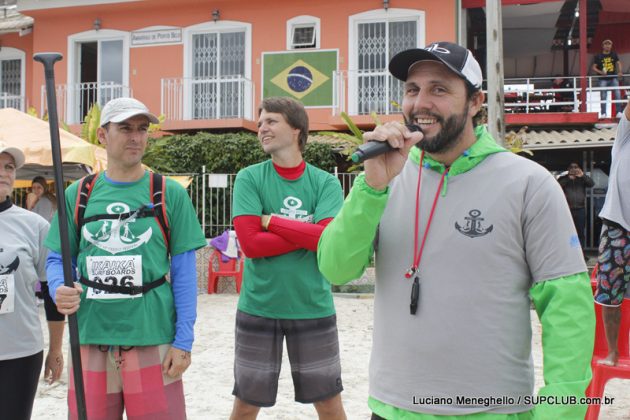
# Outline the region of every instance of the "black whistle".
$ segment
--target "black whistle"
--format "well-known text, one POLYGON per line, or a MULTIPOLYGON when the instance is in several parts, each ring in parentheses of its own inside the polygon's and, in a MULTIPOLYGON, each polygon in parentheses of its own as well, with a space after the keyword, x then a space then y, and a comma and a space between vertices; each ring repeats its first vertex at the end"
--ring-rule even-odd
MULTIPOLYGON (((364 161, 375 157, 388 152, 394 149, 387 141, 369 141, 359 146, 355 152, 351 156, 352 161, 356 163, 360 163, 364 161)), ((419 126, 412 124, 404 124, 411 132, 423 132, 419 126)))
POLYGON ((410 313, 411 315, 415 315, 417 311, 419 299, 420 286, 418 277, 416 276, 414 279, 412 286, 411 292, 410 313))

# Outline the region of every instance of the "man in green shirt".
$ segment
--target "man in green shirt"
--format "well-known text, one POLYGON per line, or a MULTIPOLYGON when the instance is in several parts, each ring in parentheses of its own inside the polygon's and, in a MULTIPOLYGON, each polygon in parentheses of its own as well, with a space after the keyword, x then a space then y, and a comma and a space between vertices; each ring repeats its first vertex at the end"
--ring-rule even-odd
POLYGON ((583 418, 587 406, 580 400, 591 378, 590 364, 594 338, 594 314, 590 285, 578 238, 562 190, 547 170, 498 146, 478 120, 484 99, 481 68, 469 50, 449 42, 436 42, 423 49, 406 50, 393 57, 388 67, 393 76, 404 82, 402 108, 406 121, 420 128, 422 132, 412 132, 400 122, 390 122, 364 134, 365 141, 387 141, 393 150, 365 162, 365 174, 358 177, 341 211, 322 234, 318 249, 319 269, 333 283, 342 284, 360 276, 376 249, 376 273, 373 344, 370 365, 370 407, 376 419, 448 419, 455 415, 478 420, 583 418), (530 297, 542 322, 545 385, 534 399, 534 372, 531 353, 530 297))
POLYGON ((322 231, 341 207, 343 198, 339 181, 332 175, 306 163, 302 156, 308 136, 308 116, 302 104, 291 98, 265 98, 259 108, 258 135, 262 148, 272 158, 239 171, 235 182, 232 208, 235 228, 241 246, 246 256, 243 279, 236 320, 234 407, 231 419, 255 419, 261 407, 274 406, 276 398, 284 337, 291 364, 296 402, 313 403, 321 419, 346 419, 340 396, 342 386, 336 318, 330 285, 319 272, 316 254, 318 241, 322 231))
MULTIPOLYGON (((108 102, 102 110, 98 138, 107 150, 108 170, 89 181, 92 186, 87 192, 80 188, 87 180, 76 182, 68 187, 65 194, 71 254, 77 266, 80 279, 72 288, 63 285, 58 216, 54 217, 45 244, 50 250, 47 266, 50 294, 55 300, 59 311, 64 314, 77 313, 88 419, 120 419, 125 409, 127 418, 182 419, 186 417, 182 375, 190 364, 196 311, 197 287, 195 263, 195 250, 207 244, 186 190, 173 181, 150 173, 142 167, 141 160, 147 145, 149 123, 159 121, 142 103, 132 98, 119 98, 108 102), (88 196, 86 204, 77 198, 80 192, 88 196), (81 221, 79 210, 83 205, 85 210, 81 221), (160 190, 164 200, 155 199, 160 190), (170 282, 165 280, 170 269, 170 282)), ((77 417, 73 382, 69 386, 68 400, 71 419, 77 417)))

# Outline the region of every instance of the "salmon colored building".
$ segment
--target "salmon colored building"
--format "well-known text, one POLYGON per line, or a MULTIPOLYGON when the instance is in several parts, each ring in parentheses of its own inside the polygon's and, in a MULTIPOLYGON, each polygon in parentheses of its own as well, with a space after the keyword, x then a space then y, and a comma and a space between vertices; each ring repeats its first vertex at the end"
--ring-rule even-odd
POLYGON ((59 117, 70 124, 79 124, 92 103, 103 103, 115 97, 131 95, 146 103, 151 110, 166 117, 164 130, 215 129, 255 129, 257 107, 263 97, 284 94, 302 100, 308 108, 312 131, 346 128, 339 116, 341 110, 357 116, 375 111, 383 115, 398 112, 391 101, 400 99, 400 86, 387 72, 388 59, 399 50, 421 46, 433 40, 457 40, 459 6, 457 1, 406 0, 282 1, 215 0, 211 1, 187 0, 114 0, 18 0, 17 11, 33 20, 32 29, 26 34, 11 33, 0 35, 0 59, 10 51, 20 58, 22 109, 33 107, 39 112, 45 112, 43 89, 44 77, 41 65, 32 61, 32 53, 54 51, 61 52, 65 58, 55 66, 59 117))

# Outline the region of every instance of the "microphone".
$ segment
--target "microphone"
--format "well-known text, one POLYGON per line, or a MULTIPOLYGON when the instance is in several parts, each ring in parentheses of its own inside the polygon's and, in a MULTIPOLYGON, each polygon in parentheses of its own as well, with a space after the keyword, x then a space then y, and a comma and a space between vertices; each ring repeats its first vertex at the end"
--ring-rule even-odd
MULTIPOLYGON (((395 149, 386 141, 378 141, 372 140, 359 146, 356 151, 352 154, 351 159, 354 163, 360 163, 364 161, 381 155, 395 149)), ((404 124, 411 132, 423 132, 419 126, 412 124, 404 124)))

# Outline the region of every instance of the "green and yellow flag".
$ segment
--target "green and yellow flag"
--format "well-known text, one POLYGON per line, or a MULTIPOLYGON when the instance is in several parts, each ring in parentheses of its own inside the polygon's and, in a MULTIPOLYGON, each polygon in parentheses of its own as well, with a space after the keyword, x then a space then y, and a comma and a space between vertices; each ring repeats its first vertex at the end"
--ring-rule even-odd
POLYGON ((337 70, 337 50, 328 50, 324 51, 263 53, 263 98, 274 96, 288 96, 299 100, 306 106, 332 106, 333 96, 332 73, 337 70))

